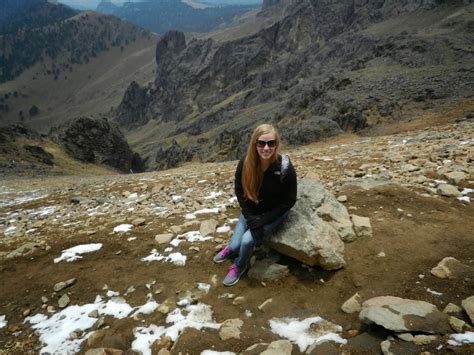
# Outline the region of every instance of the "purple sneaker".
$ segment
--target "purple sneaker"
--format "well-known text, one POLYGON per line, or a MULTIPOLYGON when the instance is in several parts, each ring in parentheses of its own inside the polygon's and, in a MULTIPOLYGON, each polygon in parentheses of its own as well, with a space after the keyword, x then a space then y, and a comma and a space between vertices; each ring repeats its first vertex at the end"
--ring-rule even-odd
POLYGON ((221 263, 228 259, 231 253, 231 251, 229 247, 227 246, 224 248, 213 257, 213 261, 216 263, 221 263))
POLYGON ((229 269, 229 271, 226 277, 224 278, 223 283, 226 286, 231 286, 237 283, 246 270, 246 267, 241 270, 236 266, 238 265, 233 264, 229 269))

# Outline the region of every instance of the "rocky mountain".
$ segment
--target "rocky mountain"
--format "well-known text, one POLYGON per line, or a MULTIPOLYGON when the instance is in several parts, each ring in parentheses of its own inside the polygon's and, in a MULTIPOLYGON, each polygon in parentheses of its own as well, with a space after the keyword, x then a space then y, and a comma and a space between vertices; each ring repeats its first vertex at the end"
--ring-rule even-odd
POLYGON ((148 159, 149 168, 154 169, 171 157, 166 152, 173 151, 173 164, 177 163, 177 155, 185 160, 194 158, 223 160, 236 158, 242 154, 250 131, 257 122, 268 121, 279 126, 288 142, 294 144, 306 143, 346 131, 375 132, 378 124, 385 121, 402 121, 431 112, 462 108, 467 112, 473 108, 471 81, 473 77, 471 38, 473 6, 469 1, 398 1, 392 0, 372 2, 347 0, 336 2, 324 0, 280 1, 264 1, 258 18, 274 18, 273 23, 255 33, 243 37, 213 40, 211 33, 208 38, 188 39, 182 32, 172 31, 163 36, 156 47, 156 73, 153 86, 144 87, 132 82, 117 110, 111 114, 132 139, 131 145, 148 159))
POLYGON ((113 15, 142 27, 150 31, 162 34, 170 30, 179 30, 185 32, 207 32, 219 26, 221 26, 233 20, 233 18, 256 7, 255 3, 246 5, 222 5, 218 6, 209 4, 207 5, 191 2, 193 1, 169 0, 147 0, 149 1, 131 2, 126 2, 122 5, 117 5, 109 1, 102 1, 97 7, 97 11, 113 15))
POLYGON ((0 46, 3 50, 0 54, 1 71, 0 76, 0 83, 14 79, 27 69, 38 63, 44 64, 38 75, 51 75, 57 80, 62 73, 72 72, 77 65, 87 63, 100 53, 114 48, 121 48, 143 37, 151 37, 148 32, 135 26, 125 25, 115 17, 109 16, 97 16, 92 13, 78 13, 58 4, 50 4, 47 0, 37 1, 26 13, 20 12, 18 16, 10 19, 10 31, 0 36, 0 46), (30 22, 29 16, 35 19, 30 22))
POLYGON ((70 120, 59 126, 53 128, 49 134, 41 134, 20 124, 16 124, 0 128, 0 176, 32 176, 55 175, 69 175, 87 172, 101 175, 116 172, 127 173, 144 171, 144 165, 139 155, 132 151, 122 133, 117 126, 104 119, 82 117, 70 120))
POLYGON ((54 4, 46 0, 3 0, 0 5, 0 34, 13 33, 21 29, 23 30, 41 27, 47 25, 61 21, 70 17, 74 16, 77 12, 66 6, 59 4, 54 4))
POLYGON ((53 127, 75 117, 89 116, 109 111, 111 107, 118 105, 125 90, 133 79, 143 85, 151 80, 154 71, 153 60, 157 36, 136 26, 123 21, 113 16, 91 12, 73 13, 66 18, 54 17, 55 12, 66 7, 38 0, 28 13, 20 12, 10 21, 23 25, 18 30, 0 35, 0 126, 19 123, 45 134, 53 127), (33 16, 35 21, 27 22, 25 16, 33 16))
POLYGON ((74 158, 86 163, 93 163, 103 165, 114 168, 121 172, 140 172, 144 171, 144 165, 139 155, 131 150, 125 138, 122 133, 115 124, 111 124, 105 119, 96 119, 84 117, 80 117, 69 121, 58 127, 54 127, 49 134, 62 145, 65 147, 66 152, 74 158))

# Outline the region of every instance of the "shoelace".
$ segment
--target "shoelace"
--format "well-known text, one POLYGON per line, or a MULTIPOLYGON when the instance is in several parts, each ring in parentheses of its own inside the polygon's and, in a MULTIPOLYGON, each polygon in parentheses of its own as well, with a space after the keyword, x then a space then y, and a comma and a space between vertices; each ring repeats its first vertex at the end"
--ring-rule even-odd
POLYGON ((230 266, 229 270, 229 274, 231 273, 235 275, 239 274, 238 273, 238 267, 234 264, 230 266))

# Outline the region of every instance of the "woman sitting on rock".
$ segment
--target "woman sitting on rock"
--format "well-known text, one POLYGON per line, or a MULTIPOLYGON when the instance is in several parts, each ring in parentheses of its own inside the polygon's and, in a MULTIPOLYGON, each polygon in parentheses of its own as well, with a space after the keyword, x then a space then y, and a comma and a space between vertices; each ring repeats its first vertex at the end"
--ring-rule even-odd
POLYGON ((276 128, 268 124, 262 124, 257 127, 253 133, 245 158, 239 161, 235 175, 235 192, 241 208, 241 213, 229 244, 213 257, 215 263, 223 262, 232 256, 237 255, 235 260, 223 282, 227 286, 231 286, 237 283, 247 268, 256 242, 269 235, 284 219, 296 201, 297 188, 296 175, 294 168, 289 160, 288 156, 279 154, 280 136, 276 128))

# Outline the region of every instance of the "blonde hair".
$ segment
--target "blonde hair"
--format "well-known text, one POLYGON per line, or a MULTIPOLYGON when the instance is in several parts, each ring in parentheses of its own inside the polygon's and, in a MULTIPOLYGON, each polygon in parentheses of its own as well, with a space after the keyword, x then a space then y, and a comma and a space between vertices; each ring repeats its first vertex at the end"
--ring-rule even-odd
POLYGON ((280 136, 277 129, 273 126, 269 124, 261 124, 255 128, 250 140, 243 166, 242 179, 241 183, 243 188, 245 198, 258 204, 258 193, 262 183, 263 175, 260 164, 260 158, 257 152, 257 141, 260 136, 271 133, 275 134, 276 147, 270 162, 275 161, 278 157, 280 145, 280 136))

